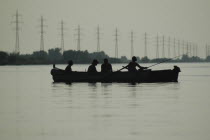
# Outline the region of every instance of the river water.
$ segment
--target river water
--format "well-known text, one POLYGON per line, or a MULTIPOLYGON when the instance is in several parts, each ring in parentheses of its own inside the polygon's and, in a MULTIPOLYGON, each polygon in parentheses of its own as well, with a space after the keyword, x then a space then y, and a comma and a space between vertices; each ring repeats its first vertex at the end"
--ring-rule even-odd
MULTIPOLYGON (((74 83, 70 84, 58 83, 54 83, 50 74, 51 65, 39 66, 0 66, 0 140, 137 140, 141 139, 146 140, 210 140, 210 63, 182 63, 177 65, 181 67, 181 71, 178 83, 143 83, 139 84, 119 83, 74 83)), ((153 69, 172 69, 174 64, 163 64, 153 67, 153 69)), ((88 65, 73 65, 72 69, 78 71, 87 69, 88 65)), ((122 64, 116 64, 112 66, 115 70, 121 68, 122 64)), ((63 64, 56 67, 65 68, 63 64)), ((152 64, 142 64, 148 66, 152 64)), ((100 65, 96 67, 100 70, 100 65)))

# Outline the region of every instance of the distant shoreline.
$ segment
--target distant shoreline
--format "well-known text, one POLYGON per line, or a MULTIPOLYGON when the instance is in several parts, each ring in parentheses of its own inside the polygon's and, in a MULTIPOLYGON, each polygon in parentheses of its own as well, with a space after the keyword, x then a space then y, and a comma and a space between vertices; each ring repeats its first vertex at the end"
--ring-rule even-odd
MULTIPOLYGON (((55 48, 53 49, 49 49, 48 52, 42 51, 36 51, 31 54, 21 54, 9 53, 1 51, 0 52, 0 65, 44 65, 61 64, 65 64, 70 60, 71 60, 76 64, 89 64, 91 63, 93 59, 97 59, 100 63, 102 63, 104 58, 108 59, 110 63, 114 64, 119 63, 128 63, 131 61, 125 56, 121 56, 120 58, 116 58, 110 57, 104 52, 103 51, 90 53, 87 50, 83 51, 67 50, 62 53, 60 48, 55 48)), ((137 56, 136 55, 138 63, 166 63, 199 63, 210 62, 210 56, 208 56, 204 59, 197 56, 189 56, 186 54, 182 55, 176 56, 172 58, 159 58, 151 59, 146 56, 141 58, 137 56)))

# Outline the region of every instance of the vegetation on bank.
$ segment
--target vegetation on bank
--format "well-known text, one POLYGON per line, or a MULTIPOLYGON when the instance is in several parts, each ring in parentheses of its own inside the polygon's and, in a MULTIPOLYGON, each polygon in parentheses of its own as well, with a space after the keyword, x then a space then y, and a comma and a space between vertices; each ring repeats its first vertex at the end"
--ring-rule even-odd
MULTIPOLYGON (((70 50, 64 51, 63 55, 61 52, 61 49, 57 48, 53 49, 49 49, 48 52, 42 51, 36 51, 31 54, 17 54, 0 51, 0 65, 17 65, 38 64, 54 64, 52 63, 60 64, 64 64, 69 60, 73 60, 74 63, 81 64, 89 64, 91 63, 93 59, 98 59, 97 60, 102 63, 104 58, 108 58, 110 63, 125 63, 129 62, 129 61, 126 56, 122 56, 121 58, 114 58, 110 57, 102 51, 100 52, 96 52, 90 53, 86 50, 87 51, 80 51, 70 50)), ((184 55, 180 58, 170 61, 171 62, 210 62, 210 57, 209 55, 206 59, 202 59, 198 57, 192 56, 194 57, 190 57, 186 55, 184 55)), ((155 63, 172 60, 171 59, 165 58, 154 59, 150 59, 146 57, 141 58, 137 57, 138 61, 138 62, 145 63, 155 63)))

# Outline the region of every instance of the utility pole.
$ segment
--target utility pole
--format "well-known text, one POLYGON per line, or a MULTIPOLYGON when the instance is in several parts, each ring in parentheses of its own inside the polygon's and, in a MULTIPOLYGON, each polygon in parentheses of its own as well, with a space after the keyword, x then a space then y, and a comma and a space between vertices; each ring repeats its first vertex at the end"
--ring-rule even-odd
POLYGON ((18 12, 18 11, 17 9, 15 16, 15 21, 13 21, 11 22, 15 24, 16 41, 15 42, 15 52, 13 53, 18 54, 20 53, 19 35, 20 27, 20 23, 23 23, 21 22, 19 17, 21 16, 18 12))
POLYGON ((134 42, 133 37, 133 31, 131 31, 131 59, 134 55, 134 51, 133 42, 134 42))
POLYGON ((97 31, 97 52, 100 52, 100 28, 98 24, 97 31))
POLYGON ((62 19, 61 24, 61 49, 63 55, 64 49, 64 23, 62 19))
POLYGON ((162 54, 162 58, 165 58, 165 48, 164 50, 165 42, 164 34, 162 39, 163 43, 162 54))
POLYGON ((169 36, 168 41, 168 58, 170 58, 170 40, 171 40, 169 36))
POLYGON ((115 58, 118 58, 118 35, 119 37, 118 33, 118 29, 116 27, 115 34, 115 58))
POLYGON ((157 33, 157 37, 156 40, 157 38, 156 42, 157 40, 156 44, 157 42, 156 46, 157 44, 156 51, 156 59, 160 58, 159 57, 159 37, 157 33))
POLYGON ((146 58, 147 56, 147 35, 146 31, 144 35, 145 45, 145 51, 144 54, 146 58))
POLYGON ((44 26, 44 19, 42 15, 41 17, 41 18, 40 22, 41 20, 40 25, 40 52, 43 51, 44 51, 44 32, 45 34, 44 29, 45 24, 44 26))
POLYGON ((80 51, 81 47, 80 49, 81 45, 80 47, 81 43, 81 29, 79 24, 77 30, 76 28, 77 32, 77 51, 80 51))

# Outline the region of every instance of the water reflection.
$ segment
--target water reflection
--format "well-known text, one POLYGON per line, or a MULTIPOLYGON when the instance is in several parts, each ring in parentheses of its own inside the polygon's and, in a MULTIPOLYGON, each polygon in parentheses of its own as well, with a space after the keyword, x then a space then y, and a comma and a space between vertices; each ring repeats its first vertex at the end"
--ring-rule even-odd
MULTIPOLYGON (((195 76, 187 76, 181 77, 180 83, 139 83, 135 84, 125 83, 73 83, 69 84, 61 83, 52 83, 52 78, 49 74, 50 69, 48 66, 44 67, 34 66, 33 68, 29 67, 18 67, 17 70, 12 67, 2 68, 0 72, 0 77, 5 80, 0 81, 0 90, 2 91, 0 95, 0 139, 8 140, 13 139, 25 140, 42 139, 46 140, 61 139, 92 139, 90 140, 106 139, 113 140, 118 139, 122 140, 135 139, 159 139, 163 140, 170 139, 184 139, 188 140, 201 138, 203 136, 209 137, 209 125, 205 125, 210 121, 209 104, 209 77, 200 76, 197 80, 195 76)), ((197 69, 193 71, 186 68, 182 70, 184 74, 189 73, 193 75, 197 73, 197 69)), ((207 75, 209 75, 209 70, 205 70, 207 75)))

